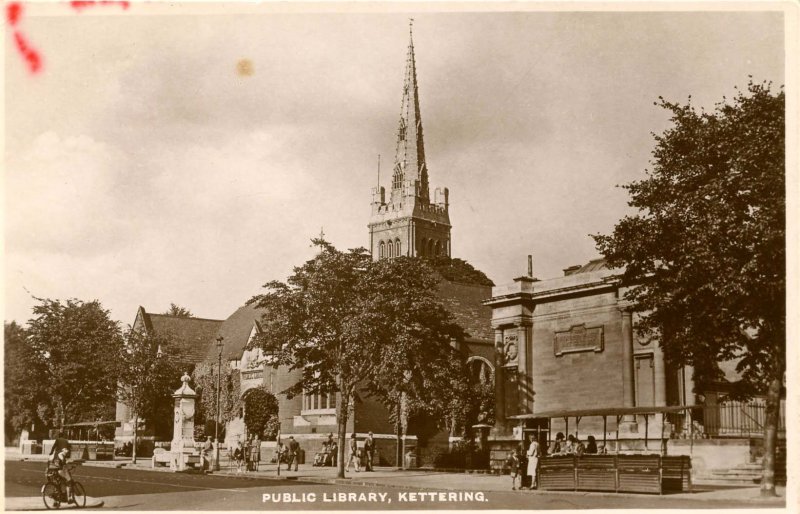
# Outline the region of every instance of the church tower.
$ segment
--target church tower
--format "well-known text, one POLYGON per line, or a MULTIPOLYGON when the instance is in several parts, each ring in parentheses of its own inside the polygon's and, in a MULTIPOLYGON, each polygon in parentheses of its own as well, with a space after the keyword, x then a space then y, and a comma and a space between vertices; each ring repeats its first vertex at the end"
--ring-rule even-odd
POLYGON ((372 191, 372 210, 369 224, 370 248, 374 260, 399 256, 451 256, 451 244, 449 212, 449 192, 447 188, 437 188, 432 201, 430 196, 428 170, 426 165, 415 61, 413 38, 410 28, 401 113, 397 136, 397 142, 390 195, 387 202, 385 189, 378 184, 372 191))

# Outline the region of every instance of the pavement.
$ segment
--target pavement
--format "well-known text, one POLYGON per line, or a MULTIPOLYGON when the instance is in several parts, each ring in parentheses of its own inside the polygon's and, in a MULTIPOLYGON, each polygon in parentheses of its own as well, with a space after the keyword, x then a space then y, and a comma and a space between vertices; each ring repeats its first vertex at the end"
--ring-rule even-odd
MULTIPOLYGON (((336 478, 336 468, 317 468, 310 465, 301 465, 298 471, 288 471, 282 467, 279 477, 275 464, 261 464, 259 471, 238 473, 223 460, 222 469, 214 474, 241 478, 289 480, 307 483, 388 488, 403 490, 426 491, 469 491, 502 492, 512 494, 529 494, 589 498, 633 498, 641 501, 646 496, 653 508, 658 508, 659 500, 689 500, 693 502, 706 502, 733 501, 740 502, 752 508, 763 507, 784 507, 786 503, 786 487, 777 487, 778 496, 773 498, 761 498, 759 486, 719 486, 695 483, 692 492, 674 493, 659 496, 625 493, 557 491, 511 491, 509 476, 463 472, 457 473, 432 470, 400 470, 388 467, 377 467, 374 472, 348 472, 345 479, 336 478)), ((111 467, 171 473, 167 467, 152 468, 151 461, 148 457, 132 464, 129 459, 110 461, 85 461, 82 466, 111 467)), ((45 461, 44 456, 22 456, 7 448, 5 459, 10 460, 45 461)), ((18 499, 38 508, 43 504, 38 496, 34 501, 28 498, 18 499)), ((7 498, 6 508, 10 510, 20 510, 10 505, 7 498)))

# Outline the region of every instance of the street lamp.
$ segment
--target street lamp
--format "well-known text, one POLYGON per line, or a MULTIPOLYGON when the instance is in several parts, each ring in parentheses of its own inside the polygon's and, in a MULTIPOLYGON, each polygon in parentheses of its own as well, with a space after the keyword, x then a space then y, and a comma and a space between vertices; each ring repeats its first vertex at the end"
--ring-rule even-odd
POLYGON ((220 382, 221 378, 222 354, 224 343, 223 344, 224 336, 220 336, 215 340, 217 341, 218 357, 218 372, 216 392, 216 412, 215 435, 216 446, 214 452, 214 458, 213 471, 220 471, 219 459, 220 457, 219 450, 220 445, 219 438, 220 410, 220 389, 221 387, 220 382))

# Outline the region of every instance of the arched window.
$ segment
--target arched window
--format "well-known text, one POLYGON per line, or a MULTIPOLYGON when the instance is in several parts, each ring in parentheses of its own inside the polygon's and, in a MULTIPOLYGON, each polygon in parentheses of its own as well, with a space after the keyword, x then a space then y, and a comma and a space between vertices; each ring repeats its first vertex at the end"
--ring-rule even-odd
POLYGON ((382 240, 379 245, 379 259, 381 259, 385 258, 386 252, 385 244, 382 240))
POLYGON ((441 241, 436 241, 435 246, 435 254, 437 257, 442 255, 441 241))
POLYGON ((392 182, 392 189, 398 189, 402 187, 403 177, 402 166, 398 163, 394 170, 392 182))
POLYGON ((402 255, 401 248, 401 243, 399 239, 398 238, 395 242, 395 255, 398 257, 402 255))
POLYGON ((467 361, 470 379, 473 384, 493 384, 494 380, 494 369, 487 359, 479 356, 472 356, 467 361))
POLYGON ((430 239, 428 242, 427 249, 426 249, 428 257, 433 257, 435 256, 434 249, 434 240, 430 239))
POLYGON ((389 241, 387 247, 388 245, 388 251, 387 255, 390 259, 394 257, 393 248, 393 242, 389 241))

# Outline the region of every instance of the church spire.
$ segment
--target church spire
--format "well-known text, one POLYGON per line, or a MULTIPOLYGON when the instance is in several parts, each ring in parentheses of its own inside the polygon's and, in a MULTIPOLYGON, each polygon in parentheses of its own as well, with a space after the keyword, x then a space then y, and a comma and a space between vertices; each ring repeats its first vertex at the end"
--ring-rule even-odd
POLYGON ((413 189, 404 193, 420 197, 426 200, 430 200, 427 168, 425 158, 422 124, 421 118, 416 71, 412 29, 413 18, 409 24, 409 40, 400 120, 399 125, 392 188, 393 193, 407 185, 413 189))

